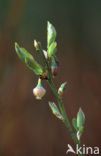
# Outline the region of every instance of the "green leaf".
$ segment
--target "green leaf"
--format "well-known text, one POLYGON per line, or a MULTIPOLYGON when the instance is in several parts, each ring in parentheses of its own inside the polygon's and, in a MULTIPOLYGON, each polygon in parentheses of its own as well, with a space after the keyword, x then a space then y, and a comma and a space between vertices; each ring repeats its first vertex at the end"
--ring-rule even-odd
POLYGON ((33 70, 36 75, 41 75, 43 71, 42 72, 42 68, 35 60, 31 59, 28 59, 30 58, 26 57, 25 60, 26 65, 30 68, 29 69, 33 70))
POLYGON ((77 122, 78 121, 74 118, 72 121, 72 125, 73 125, 76 131, 78 131, 77 122))
POLYGON ((48 47, 55 41, 56 35, 56 31, 53 25, 48 21, 47 24, 47 41, 48 47))
POLYGON ((77 126, 79 129, 79 130, 83 129, 85 121, 85 116, 81 108, 80 108, 78 113, 77 116, 77 126))
POLYGON ((33 56, 29 53, 23 48, 19 48, 21 47, 16 43, 15 44, 15 49, 17 54, 22 61, 25 62, 25 57, 30 57, 28 58, 33 59, 33 56))
POLYGON ((84 128, 85 127, 80 127, 79 130, 79 131, 82 135, 84 128))
POLYGON ((61 88, 63 90, 66 88, 67 82, 64 82, 64 84, 63 82, 59 88, 61 88))
POLYGON ((54 102, 49 102, 49 105, 53 114, 58 118, 62 120, 64 120, 63 117, 60 112, 58 108, 54 102))
POLYGON ((48 47, 47 53, 49 57, 53 56, 56 52, 56 48, 57 44, 58 43, 54 42, 48 47))
POLYGON ((58 90, 58 95, 61 96, 63 95, 63 92, 66 86, 67 82, 65 82, 61 84, 58 90))
POLYGON ((29 52, 26 52, 28 51, 23 48, 19 48, 21 47, 16 43, 15 44, 15 48, 16 52, 19 57, 30 69, 34 71, 36 75, 41 75, 43 71, 41 65, 38 64, 33 57, 29 52))

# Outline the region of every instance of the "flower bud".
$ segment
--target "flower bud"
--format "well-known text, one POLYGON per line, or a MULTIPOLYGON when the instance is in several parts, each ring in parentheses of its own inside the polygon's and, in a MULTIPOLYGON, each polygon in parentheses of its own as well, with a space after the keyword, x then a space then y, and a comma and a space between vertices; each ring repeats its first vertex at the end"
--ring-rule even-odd
POLYGON ((39 79, 38 82, 37 86, 33 89, 33 93, 37 100, 38 98, 39 100, 45 95, 46 91, 41 84, 41 79, 39 79))
POLYGON ((50 60, 50 57, 48 55, 46 50, 43 50, 44 55, 47 60, 50 60))
POLYGON ((37 49, 35 50, 39 50, 38 42, 35 40, 34 41, 34 47, 37 49))
POLYGON ((45 50, 43 50, 44 55, 47 60, 48 54, 47 56, 47 51, 45 50))
POLYGON ((55 56, 55 61, 58 67, 60 65, 59 58, 58 60, 57 56, 55 56))
POLYGON ((56 61, 52 62, 51 67, 51 72, 53 76, 56 76, 57 74, 57 70, 58 68, 56 62, 54 62, 56 61))

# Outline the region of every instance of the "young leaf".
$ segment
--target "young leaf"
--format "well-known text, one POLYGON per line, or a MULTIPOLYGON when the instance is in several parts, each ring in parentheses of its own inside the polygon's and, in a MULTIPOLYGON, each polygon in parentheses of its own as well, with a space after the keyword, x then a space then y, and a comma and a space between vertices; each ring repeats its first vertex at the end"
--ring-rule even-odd
POLYGON ((85 116, 81 108, 80 108, 78 113, 77 116, 77 126, 79 129, 79 130, 83 129, 85 120, 85 116))
POLYGON ((79 132, 82 134, 84 129, 84 125, 83 127, 79 128, 79 132))
POLYGON ((61 96, 63 95, 63 92, 66 86, 67 82, 65 82, 61 84, 58 90, 58 95, 61 96))
POLYGON ((77 120, 74 118, 72 121, 72 125, 73 125, 76 131, 78 131, 77 124, 77 120))
POLYGON ((47 40, 48 48, 51 44, 52 43, 55 41, 56 35, 56 31, 53 25, 49 22, 47 22, 47 40))
POLYGON ((34 59, 30 59, 27 57, 26 56, 25 61, 26 65, 30 68, 29 69, 33 70, 36 75, 41 75, 43 71, 42 72, 42 68, 34 59))
POLYGON ((16 43, 15 44, 15 49, 17 54, 22 61, 25 62, 25 57, 27 57, 31 59, 33 59, 33 57, 30 53, 26 52, 28 51, 23 48, 19 48, 21 47, 16 43))
POLYGON ((34 71, 36 75, 41 75, 43 71, 41 66, 36 62, 32 55, 28 52, 26 52, 28 51, 23 48, 19 48, 21 47, 16 43, 15 44, 15 48, 16 52, 19 57, 30 69, 34 71))
POLYGON ((36 50, 39 50, 39 46, 37 41, 35 39, 34 41, 34 48, 35 46, 36 50))
POLYGON ((62 88, 64 90, 66 88, 67 82, 65 82, 61 84, 60 88, 62 88))
POLYGON ((58 118, 62 120, 64 120, 63 117, 60 112, 58 108, 54 102, 49 102, 49 105, 51 109, 53 114, 58 118))
POLYGON ((53 56, 56 52, 56 48, 57 44, 58 43, 54 42, 48 47, 48 49, 47 53, 49 57, 53 56))

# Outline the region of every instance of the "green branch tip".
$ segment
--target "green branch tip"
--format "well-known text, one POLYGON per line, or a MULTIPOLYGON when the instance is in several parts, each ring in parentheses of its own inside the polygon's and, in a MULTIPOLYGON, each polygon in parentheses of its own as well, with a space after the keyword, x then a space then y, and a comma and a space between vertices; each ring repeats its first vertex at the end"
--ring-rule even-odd
MULTIPOLYGON (((57 91, 57 87, 55 85, 53 80, 54 76, 56 76, 59 63, 56 54, 57 49, 56 36, 57 35, 55 27, 48 21, 47 22, 47 47, 46 51, 44 51, 41 45, 41 43, 34 40, 34 46, 36 50, 38 55, 39 55, 43 62, 43 67, 38 63, 37 62, 31 54, 25 49, 19 46, 17 42, 15 42, 15 50, 18 56, 27 66, 30 69, 37 75, 39 75, 38 78, 38 83, 36 87, 34 88, 33 89, 33 93, 36 99, 42 99, 46 92, 46 90, 42 85, 41 80, 47 80, 48 83, 56 99, 57 103, 57 105, 53 102, 49 102, 49 106, 53 114, 58 118, 63 121, 64 125, 65 124, 69 131, 72 137, 74 142, 80 146, 80 139, 81 135, 83 132, 85 120, 85 115, 81 108, 79 110, 77 114, 77 118, 72 120, 72 124, 70 122, 66 113, 66 111, 63 102, 62 96, 65 88, 66 88, 67 82, 62 83, 57 91), (74 129, 73 128, 72 126, 73 125, 74 126, 74 129), (44 70, 43 72, 43 68, 44 66, 44 70), (76 130, 76 134, 74 130, 76 130)), ((78 155, 80 156, 81 154, 79 153, 78 155)))

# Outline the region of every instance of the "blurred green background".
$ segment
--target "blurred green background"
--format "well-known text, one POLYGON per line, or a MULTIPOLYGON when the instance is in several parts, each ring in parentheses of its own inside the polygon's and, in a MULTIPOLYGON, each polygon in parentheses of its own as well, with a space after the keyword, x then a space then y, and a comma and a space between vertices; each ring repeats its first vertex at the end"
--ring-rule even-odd
POLYGON ((25 48, 37 57, 33 44, 33 40, 36 39, 42 42, 43 47, 46 48, 46 25, 48 20, 54 25, 57 31, 58 55, 60 62, 60 66, 58 72, 58 76, 54 79, 58 87, 63 82, 67 80, 68 84, 64 94, 64 102, 68 116, 69 116, 70 120, 75 117, 80 106, 86 114, 86 121, 85 130, 81 142, 87 146, 100 146, 101 144, 101 102, 101 0, 96 1, 64 0, 60 1, 56 0, 0 0, 0 156, 48 156, 61 156, 66 155, 67 145, 68 143, 75 147, 69 133, 63 124, 57 118, 53 116, 48 106, 48 100, 55 101, 54 97, 51 91, 45 82, 43 84, 46 89, 47 87, 47 93, 42 101, 36 101, 32 93, 32 89, 37 85, 37 77, 20 61, 15 52, 14 47, 14 42, 16 41, 25 48))

